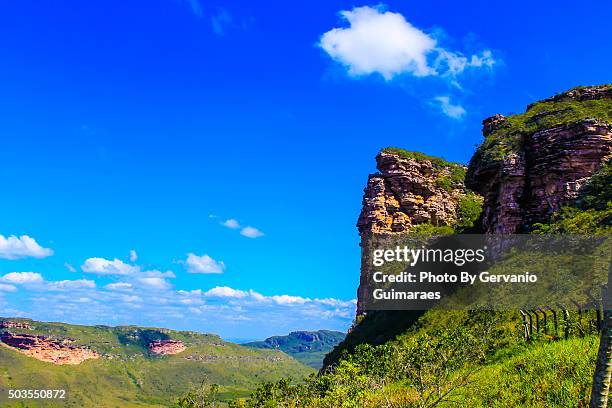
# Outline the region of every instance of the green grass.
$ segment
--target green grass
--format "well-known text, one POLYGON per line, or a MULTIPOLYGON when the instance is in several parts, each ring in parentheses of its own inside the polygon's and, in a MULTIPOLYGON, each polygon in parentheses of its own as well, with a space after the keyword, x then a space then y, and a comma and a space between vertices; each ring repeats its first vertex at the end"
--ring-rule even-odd
POLYGON ((28 401, 27 407, 50 406, 83 407, 145 407, 172 406, 177 398, 204 380, 220 385, 220 398, 227 399, 246 395, 261 381, 268 381, 287 376, 299 379, 315 371, 280 351, 252 349, 223 341, 216 335, 174 331, 152 328, 89 326, 80 326, 57 323, 47 323, 39 324, 33 321, 36 331, 13 329, 11 331, 45 335, 60 338, 74 338, 76 345, 85 345, 101 354, 113 357, 85 361, 78 365, 57 365, 40 361, 4 347, 0 347, 0 407, 15 407, 24 406, 20 402, 7 400, 8 389, 67 389, 68 399, 60 404, 43 404, 39 401, 28 401), (183 341, 188 348, 182 353, 171 356, 149 356, 146 347, 147 341, 161 338, 169 338, 183 341), (196 356, 204 360, 186 360, 185 356, 196 356))
POLYGON ((410 151, 403 149, 395 147, 385 147, 380 152, 394 154, 404 157, 413 159, 419 161, 430 161, 434 166, 439 167, 463 167, 463 165, 459 163, 453 162, 448 161, 442 158, 425 154, 421 152, 414 151, 410 151))
POLYGON ((598 337, 588 336, 584 338, 577 338, 551 343, 540 343, 524 349, 519 353, 499 363, 484 366, 469 389, 455 397, 456 403, 441 406, 467 406, 476 408, 532 407, 562 408, 567 407, 587 407, 591 389, 591 381, 598 345, 598 337))

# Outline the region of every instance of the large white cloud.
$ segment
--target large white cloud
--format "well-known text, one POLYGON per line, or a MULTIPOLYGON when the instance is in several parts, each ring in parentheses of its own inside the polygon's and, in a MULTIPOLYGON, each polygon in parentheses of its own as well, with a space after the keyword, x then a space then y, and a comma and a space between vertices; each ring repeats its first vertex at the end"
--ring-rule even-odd
POLYGON ((109 260, 102 258, 95 257, 87 259, 81 267, 82 270, 87 273, 91 273, 99 275, 127 275, 136 274, 140 271, 140 267, 127 264, 116 258, 113 260, 109 260))
POLYGON ((0 234, 0 258, 12 260, 30 257, 37 258, 44 258, 53 255, 53 250, 41 247, 36 241, 36 240, 26 235, 23 235, 19 237, 13 235, 6 237, 0 234))
POLYGON ((1 281, 5 283, 18 284, 35 284, 42 283, 44 280, 41 274, 34 272, 12 272, 6 274, 0 278, 0 282, 1 281))
POLYGON ((187 267, 187 272, 191 273, 210 274, 218 274, 223 273, 225 269, 225 265, 223 261, 217 261, 213 259, 213 258, 206 254, 199 256, 193 253, 188 253, 185 263, 187 267))
POLYGON ((319 46, 333 59, 346 67, 350 75, 357 76, 379 73, 385 80, 390 80, 399 75, 406 74, 421 77, 437 75, 453 77, 460 74, 467 68, 491 67, 495 61, 490 51, 486 50, 477 55, 466 57, 462 53, 442 48, 433 36, 417 28, 409 22, 399 13, 387 11, 382 7, 373 7, 365 6, 339 12, 349 26, 341 28, 334 28, 321 36, 319 46))

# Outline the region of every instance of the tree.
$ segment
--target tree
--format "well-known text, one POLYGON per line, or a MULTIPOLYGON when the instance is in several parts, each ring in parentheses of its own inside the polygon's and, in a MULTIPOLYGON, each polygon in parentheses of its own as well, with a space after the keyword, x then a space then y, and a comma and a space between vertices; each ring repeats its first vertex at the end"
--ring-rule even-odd
POLYGON ((207 384, 206 378, 199 387, 190 391, 184 396, 179 398, 177 402, 178 407, 183 408, 215 408, 220 407, 218 397, 219 386, 216 384, 207 384))

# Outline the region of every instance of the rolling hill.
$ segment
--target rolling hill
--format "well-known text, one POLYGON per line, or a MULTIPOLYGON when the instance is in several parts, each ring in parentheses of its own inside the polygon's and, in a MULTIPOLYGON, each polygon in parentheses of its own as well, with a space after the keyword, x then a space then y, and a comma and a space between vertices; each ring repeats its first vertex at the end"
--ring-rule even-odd
POLYGON ((3 334, 0 349, 0 407, 22 407, 25 400, 8 400, 8 389, 66 389, 67 399, 54 401, 27 400, 27 407, 49 406, 84 407, 171 407, 178 397, 203 382, 219 384, 221 399, 248 395, 259 381, 277 379, 284 376, 300 379, 315 371, 280 351, 245 347, 224 341, 216 335, 154 328, 94 326, 82 326, 59 323, 46 323, 14 318, 0 320, 0 334, 3 334))
POLYGON ((275 336, 268 338, 263 341, 245 343, 244 346, 262 349, 275 349, 280 350, 290 355, 300 362, 316 369, 322 368, 324 356, 328 353, 346 337, 345 333, 335 331, 323 330, 317 331, 297 331, 285 336, 275 336))

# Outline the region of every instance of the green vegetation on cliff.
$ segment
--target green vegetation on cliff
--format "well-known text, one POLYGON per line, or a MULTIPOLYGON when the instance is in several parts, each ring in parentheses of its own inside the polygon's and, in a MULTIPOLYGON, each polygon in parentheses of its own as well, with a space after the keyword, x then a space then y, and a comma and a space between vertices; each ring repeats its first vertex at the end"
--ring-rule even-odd
MULTIPOLYGON (((569 125, 589 119, 598 120, 603 122, 612 123, 612 98, 606 98, 580 101, 564 96, 585 87, 580 87, 560 94, 556 97, 532 104, 525 113, 508 116, 502 124, 488 135, 476 152, 473 159, 486 163, 499 161, 511 154, 520 150, 525 136, 532 134, 538 131, 558 126, 569 125)), ((604 85, 603 89, 612 88, 612 85, 604 85)))

